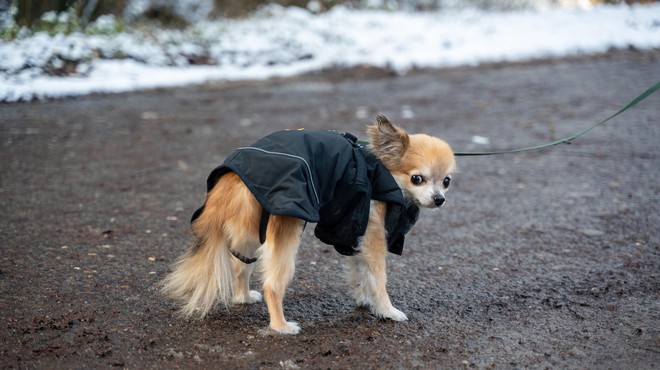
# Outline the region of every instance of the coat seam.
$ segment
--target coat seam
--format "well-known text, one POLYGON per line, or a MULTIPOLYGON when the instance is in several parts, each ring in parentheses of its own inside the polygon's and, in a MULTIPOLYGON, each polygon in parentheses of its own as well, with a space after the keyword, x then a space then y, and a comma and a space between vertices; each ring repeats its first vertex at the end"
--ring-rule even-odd
POLYGON ((241 147, 236 150, 256 150, 267 154, 284 156, 301 160, 304 163, 308 173, 313 191, 317 202, 317 204, 321 204, 320 199, 314 182, 314 178, 309 164, 306 159, 300 156, 295 155, 287 153, 278 152, 266 150, 261 148, 251 147, 241 147))

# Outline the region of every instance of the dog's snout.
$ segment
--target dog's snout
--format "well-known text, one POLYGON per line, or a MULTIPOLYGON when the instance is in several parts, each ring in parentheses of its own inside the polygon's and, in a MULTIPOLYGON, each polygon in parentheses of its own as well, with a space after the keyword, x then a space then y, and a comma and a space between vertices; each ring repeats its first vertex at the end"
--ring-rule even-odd
POLYGON ((438 195, 433 196, 433 200, 435 205, 439 207, 440 206, 445 202, 445 197, 441 195, 438 194, 438 195))

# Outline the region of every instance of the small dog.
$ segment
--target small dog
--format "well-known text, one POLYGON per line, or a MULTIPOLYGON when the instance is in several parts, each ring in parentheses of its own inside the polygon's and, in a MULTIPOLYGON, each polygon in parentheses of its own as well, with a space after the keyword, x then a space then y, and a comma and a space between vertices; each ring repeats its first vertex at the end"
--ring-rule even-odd
POLYGON ((456 167, 453 153, 449 145, 441 139, 423 134, 410 134, 392 123, 383 115, 378 115, 376 123, 366 127, 370 142, 366 148, 351 135, 328 131, 293 130, 271 134, 251 146, 240 148, 209 175, 206 202, 193 216, 192 230, 197 240, 174 266, 174 271, 163 281, 163 292, 185 303, 180 312, 186 317, 197 315, 203 318, 218 302, 244 304, 262 301, 262 294, 250 288, 250 279, 255 264, 261 274, 264 294, 270 317, 270 328, 280 334, 297 334, 300 330, 298 323, 286 321, 283 312, 283 300, 286 288, 294 276, 295 258, 306 221, 317 223, 315 234, 323 242, 334 245, 339 253, 350 256, 348 280, 358 306, 368 306, 377 317, 399 321, 407 320, 406 315, 393 306, 386 290, 386 256, 388 251, 401 255, 403 237, 417 219, 419 207, 438 208, 445 202, 445 195, 456 167))

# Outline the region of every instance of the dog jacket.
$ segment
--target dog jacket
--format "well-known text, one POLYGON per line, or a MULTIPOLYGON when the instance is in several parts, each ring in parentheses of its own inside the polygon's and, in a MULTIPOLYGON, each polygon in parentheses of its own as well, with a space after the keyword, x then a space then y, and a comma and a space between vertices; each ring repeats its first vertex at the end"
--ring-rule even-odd
MULTIPOLYGON (((387 205, 385 223, 387 234, 388 251, 401 256, 404 243, 404 237, 418 219, 419 208, 413 204, 407 204, 397 183, 381 161, 367 149, 358 143, 354 135, 332 131, 289 130, 272 133, 249 146, 238 148, 219 166, 212 171, 207 180, 207 191, 211 190, 224 174, 235 171, 263 207, 263 212, 260 222, 260 242, 264 243, 269 215, 291 216, 316 224, 315 235, 323 242, 333 246, 341 255, 352 255, 358 253, 359 239, 365 233, 369 216, 370 200, 384 201, 387 205)), ((191 222, 198 218, 204 209, 204 205, 194 213, 191 222)))

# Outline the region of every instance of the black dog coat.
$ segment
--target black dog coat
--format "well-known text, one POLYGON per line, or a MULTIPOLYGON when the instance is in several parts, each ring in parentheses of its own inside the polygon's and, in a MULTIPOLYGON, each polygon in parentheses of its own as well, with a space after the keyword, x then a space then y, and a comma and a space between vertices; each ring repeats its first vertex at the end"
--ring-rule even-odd
MULTIPOLYGON (((210 191, 224 174, 235 171, 263 207, 260 228, 260 242, 264 243, 269 215, 291 216, 310 222, 317 223, 314 234, 323 242, 333 246, 342 255, 353 255, 359 252, 359 238, 365 234, 369 216, 370 199, 387 202, 386 224, 388 251, 401 256, 404 242, 404 236, 412 227, 418 218, 419 208, 413 204, 407 204, 399 187, 392 176, 378 158, 357 142, 352 134, 342 134, 332 131, 291 130, 273 133, 246 147, 239 148, 227 158, 223 164, 213 170, 207 180, 207 190, 210 191)), ((204 211, 203 205, 193 215, 191 223, 204 211)))

